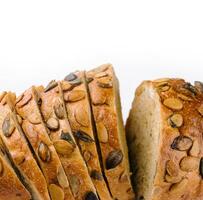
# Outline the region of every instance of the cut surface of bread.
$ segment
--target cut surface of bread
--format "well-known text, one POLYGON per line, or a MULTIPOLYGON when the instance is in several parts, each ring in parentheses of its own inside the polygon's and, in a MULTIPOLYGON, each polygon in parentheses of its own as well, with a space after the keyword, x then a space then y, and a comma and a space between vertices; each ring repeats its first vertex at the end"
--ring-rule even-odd
POLYGON ((105 64, 93 70, 86 72, 86 80, 88 84, 93 114, 94 119, 102 157, 102 161, 106 178, 113 198, 120 200, 127 200, 134 199, 134 193, 132 189, 130 178, 129 164, 128 159, 128 153, 126 141, 126 137, 121 114, 121 109, 118 82, 115 75, 112 65, 108 64, 105 64))
POLYGON ((21 116, 23 120, 22 125, 23 130, 29 142, 32 147, 44 175, 47 182, 49 192, 52 200, 73 200, 72 194, 70 190, 69 183, 60 160, 53 144, 48 135, 48 130, 45 125, 40 112, 38 105, 41 105, 41 101, 33 86, 31 88, 25 91, 16 101, 16 107, 17 113, 21 116))
POLYGON ((12 166, 4 150, 3 145, 1 140, 0 143, 0 199, 3 200, 31 200, 31 196, 30 194, 25 187, 21 182, 16 174, 16 173, 12 167, 12 166))
POLYGON ((202 144, 203 118, 202 119, 203 97, 202 92, 196 87, 188 83, 181 79, 167 79, 169 78, 152 81, 146 81, 141 84, 136 91, 135 96, 126 126, 126 130, 130 154, 131 167, 133 172, 132 178, 135 191, 138 200, 198 200, 203 199, 203 159, 202 161, 203 152, 201 148, 202 144))
POLYGON ((42 101, 41 106, 41 112, 46 123, 50 131, 50 137, 54 145, 63 165, 68 178, 73 195, 75 199, 80 200, 82 199, 87 200, 91 199, 98 200, 95 188, 88 173, 87 167, 81 155, 78 147, 72 133, 68 119, 63 98, 62 87, 59 81, 51 81, 46 88, 40 87, 36 88, 42 101))
POLYGON ((33 200, 50 200, 45 179, 30 150, 19 123, 23 121, 18 116, 18 120, 14 110, 15 94, 9 92, 5 94, 5 95, 0 104, 0 136, 7 150, 7 153, 22 177, 28 190, 29 190, 33 200))
POLYGON ((84 72, 77 72, 75 73, 71 73, 65 77, 65 81, 62 81, 62 85, 64 88, 69 86, 71 89, 63 91, 64 98, 67 111, 68 117, 73 134, 82 154, 88 168, 89 174, 92 180, 97 191, 98 195, 100 199, 111 200, 112 198, 108 189, 100 164, 99 156, 97 150, 97 146, 96 148, 97 143, 94 132, 93 128, 90 104, 86 86, 84 72), (70 85, 78 80, 78 85, 74 86, 70 85))

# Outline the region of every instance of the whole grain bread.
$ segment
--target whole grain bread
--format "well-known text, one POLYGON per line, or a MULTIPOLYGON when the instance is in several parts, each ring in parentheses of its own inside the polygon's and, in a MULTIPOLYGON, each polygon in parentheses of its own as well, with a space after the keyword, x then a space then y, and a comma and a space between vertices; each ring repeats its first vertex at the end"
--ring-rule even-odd
POLYGON ((91 180, 86 166, 72 133, 68 119, 63 99, 63 95, 62 88, 60 82, 51 81, 46 88, 40 87, 36 88, 37 91, 42 101, 40 108, 45 122, 50 131, 50 137, 54 145, 63 165, 68 178, 73 195, 76 200, 83 200, 81 199, 87 200, 94 199, 94 200, 98 199, 97 197, 95 188, 91 180))
POLYGON ((70 190, 69 183, 66 175, 57 153, 53 144, 49 137, 49 133, 42 118, 40 111, 38 107, 41 103, 41 100, 35 91, 34 87, 32 87, 25 91, 21 96, 17 98, 16 103, 16 110, 18 114, 22 117, 22 127, 25 134, 33 150, 41 168, 47 182, 48 187, 50 195, 53 200, 72 200, 74 199, 70 190))
POLYGON ((91 110, 90 105, 89 98, 86 86, 84 72, 80 71, 82 72, 71 73, 65 77, 65 81, 62 81, 62 86, 64 89, 63 94, 67 111, 68 117, 73 134, 82 154, 88 168, 89 174, 94 184, 100 199, 111 200, 112 198, 109 191, 101 168, 100 163, 99 155, 97 151, 97 139, 95 136, 92 117, 91 114, 91 110), (78 82, 75 86, 72 83, 78 82))
POLYGON ((19 172, 22 177, 27 188, 29 190, 33 200, 50 200, 45 179, 31 152, 25 137, 20 126, 19 121, 21 124, 22 120, 21 118, 15 114, 15 108, 14 103, 16 97, 14 93, 9 92, 5 93, 4 97, 0 103, 0 136, 6 148, 8 154, 10 158, 19 172))
POLYGON ((115 75, 113 68, 111 64, 106 64, 97 68, 86 73, 86 78, 88 85, 93 113, 95 123, 97 132, 97 136, 99 141, 99 145, 101 150, 102 160, 104 170, 112 196, 116 199, 121 200, 127 200, 134 199, 134 193, 131 186, 129 165, 125 131, 123 126, 123 122, 121 113, 121 109, 119 91, 118 81, 115 75))
POLYGON ((148 200, 199 200, 203 199, 203 149, 201 148, 203 144, 202 136, 203 130, 203 97, 201 84, 196 83, 197 87, 190 84, 181 79, 173 79, 166 78, 153 81, 145 81, 140 85, 136 91, 134 99, 127 123, 126 128, 130 153, 131 166, 133 171, 133 184, 137 195, 137 199, 148 200))

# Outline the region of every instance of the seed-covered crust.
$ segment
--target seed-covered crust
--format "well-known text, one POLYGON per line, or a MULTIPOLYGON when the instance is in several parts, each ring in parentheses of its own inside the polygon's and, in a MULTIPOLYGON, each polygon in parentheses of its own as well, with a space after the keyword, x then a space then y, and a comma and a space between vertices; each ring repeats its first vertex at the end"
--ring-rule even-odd
POLYGON ((86 80, 88 84, 91 100, 92 109, 97 132, 97 136, 99 140, 99 144, 101 151, 104 170, 111 192, 114 198, 118 199, 127 200, 134 199, 134 193, 131 186, 128 159, 128 155, 125 134, 121 113, 119 98, 118 83, 116 78, 112 67, 110 64, 106 64, 99 67, 86 73, 86 80))
POLYGON ((73 134, 82 154, 88 168, 89 174, 96 188, 98 195, 100 199, 111 200, 112 198, 108 189, 101 169, 100 164, 99 156, 97 152, 96 141, 94 134, 92 121, 90 104, 85 81, 84 72, 75 72, 77 73, 72 73, 66 76, 64 81, 62 81, 62 85, 65 89, 63 92, 65 103, 70 124, 73 134), (78 80, 82 83, 75 86, 71 86, 72 82, 78 80), (66 90, 68 85, 70 86, 70 90, 66 90))
MULTIPOLYGON (((201 85, 200 83, 197 88, 181 79, 166 79, 161 79, 153 81, 147 81, 142 84, 136 94, 134 102, 140 96, 139 91, 143 91, 147 88, 152 86, 155 92, 159 95, 159 99, 161 107, 160 110, 162 125, 162 129, 159 138, 159 146, 156 147, 159 153, 157 163, 156 172, 153 185, 152 200, 181 200, 179 199, 188 200, 198 200, 203 199, 203 161, 202 163, 203 152, 202 148, 203 142, 202 138, 203 126, 203 118, 202 114, 203 96, 201 85)), ((133 112, 133 108, 128 118, 127 131, 133 128, 132 120, 133 112)), ((135 138, 130 135, 129 142, 132 143, 135 138)))
POLYGON ((22 132, 22 130, 18 121, 20 121, 18 115, 18 120, 15 111, 14 107, 15 99, 15 94, 7 93, 2 100, 0 104, 0 136, 13 162, 20 172, 22 177, 24 178, 29 188, 28 189, 33 197, 34 198, 46 200, 50 199, 48 193, 46 181, 30 150, 26 140, 22 132))
POLYGON ((42 101, 41 104, 40 109, 44 119, 50 132, 50 137, 53 143, 63 165, 69 181, 70 187, 72 191, 74 198, 78 200, 84 199, 85 200, 90 200, 88 196, 90 193, 95 196, 92 199, 96 200, 97 198, 96 191, 88 173, 88 171, 84 161, 81 156, 80 151, 73 136, 69 123, 66 112, 65 105, 63 99, 62 88, 60 82, 52 81, 48 85, 45 89, 41 87, 36 88, 42 101), (55 86, 49 87, 50 84, 55 86))
MULTIPOLYGON (((21 182, 15 172, 11 165, 7 156, 5 152, 4 146, 2 141, 0 138, 0 187, 0 199, 3 200, 30 200, 31 198, 31 196, 27 190, 21 182)), ((0 100, 1 102, 1 98, 0 100)))
POLYGON ((44 123, 40 112, 37 106, 41 104, 41 100, 35 91, 33 87, 24 92, 16 101, 16 108, 17 112, 22 118, 22 127, 25 134, 28 140, 31 145, 37 159, 47 182, 49 192, 52 200, 64 200, 62 199, 72 200, 74 199, 70 190, 69 184, 63 168, 57 153, 52 142, 48 136, 49 132, 44 123))

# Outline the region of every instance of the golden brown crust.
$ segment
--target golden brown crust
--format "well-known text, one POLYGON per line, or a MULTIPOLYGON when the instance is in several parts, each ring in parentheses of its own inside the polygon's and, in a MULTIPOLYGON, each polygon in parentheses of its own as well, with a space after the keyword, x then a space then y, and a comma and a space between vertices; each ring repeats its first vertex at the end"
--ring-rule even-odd
POLYGON ((26 136, 32 147, 34 151, 39 163, 47 182, 49 191, 52 198, 57 196, 56 194, 61 195, 56 199, 66 199, 68 200, 73 199, 72 194, 70 190, 68 181, 61 163, 56 151, 51 140, 49 138, 48 133, 39 110, 37 104, 40 104, 40 99, 35 92, 34 87, 32 87, 24 92, 21 97, 17 98, 16 103, 16 109, 19 115, 23 118, 22 127, 26 136))
POLYGON ((86 73, 86 76, 89 88, 91 100, 93 111, 94 119, 96 123, 97 134, 99 141, 104 169, 112 195, 115 198, 125 200, 134 199, 134 193, 131 184, 129 175, 128 156, 126 153, 126 147, 125 136, 119 136, 119 132, 118 128, 120 125, 123 130, 123 123, 119 124, 119 115, 117 112, 116 107, 119 105, 116 105, 116 100, 117 96, 114 92, 115 88, 115 77, 112 66, 110 64, 106 64, 86 73))
POLYGON ((31 198, 30 194, 29 193, 19 179, 16 174, 12 167, 10 165, 5 157, 4 153, 3 153, 0 148, 0 199, 3 200, 30 200, 31 198))
MULTIPOLYGON (((92 122, 90 106, 84 78, 84 72, 78 72, 74 73, 75 79, 70 81, 68 80, 62 81, 62 87, 65 85, 70 85, 71 90, 64 90, 63 93, 67 111, 68 117, 72 131, 73 131, 75 139, 78 145, 89 170, 89 174, 96 188, 98 195, 101 199, 109 200, 112 199, 109 191, 104 179, 102 171, 100 165, 99 157, 97 151, 96 142, 93 130, 93 126, 92 122), (81 84, 71 88, 71 82, 77 80, 78 78, 81 82, 81 84)), ((70 73, 67 77, 71 77, 70 73)))
MULTIPOLYGON (((202 137, 203 127, 203 118, 202 114, 203 96, 202 91, 181 79, 167 79, 169 78, 152 81, 145 81, 139 88, 149 87, 151 85, 158 94, 160 98, 161 106, 162 128, 159 141, 159 154, 157 164, 157 169, 154 181, 154 186, 152 200, 178 200, 180 199, 185 200, 198 200, 203 199, 203 165, 202 161, 203 153, 202 147, 203 143, 202 137)), ((140 94, 137 92, 136 97, 140 94)), ((130 115, 129 117, 129 122, 130 124, 130 115)))
POLYGON ((30 185, 29 191, 30 191, 32 196, 36 198, 46 200, 50 199, 49 196, 45 179, 32 154, 26 141, 23 135, 22 136, 22 131, 19 124, 18 124, 16 116, 14 110, 14 105, 12 101, 15 101, 15 94, 7 93, 4 98, 0 104, 0 116, 1 114, 0 121, 0 135, 6 147, 9 152, 10 157, 12 158, 13 162, 20 172, 22 172, 21 175, 25 179, 26 183, 30 185), (34 190, 30 190, 30 188, 34 188, 34 190))
POLYGON ((52 81, 50 84, 54 85, 56 86, 51 88, 47 87, 45 89, 38 87, 37 90, 42 100, 41 109, 42 114, 46 123, 50 130, 50 138, 51 138, 59 156, 64 167, 64 169, 68 177, 71 189, 75 199, 79 200, 84 199, 86 200, 86 196, 90 193, 95 194, 95 200, 96 198, 96 191, 88 173, 87 168, 83 160, 78 147, 74 139, 67 117, 66 111, 64 106, 62 90, 61 89, 60 82, 56 82, 52 81))

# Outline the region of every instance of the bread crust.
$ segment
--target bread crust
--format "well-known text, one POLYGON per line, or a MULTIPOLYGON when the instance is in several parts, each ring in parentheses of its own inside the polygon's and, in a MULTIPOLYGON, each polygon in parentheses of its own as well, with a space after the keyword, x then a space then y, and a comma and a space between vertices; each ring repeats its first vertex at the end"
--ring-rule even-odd
POLYGON ((91 99, 91 103, 93 111, 94 120, 96 125, 97 132, 97 136, 99 139, 99 143, 101 151, 103 164, 105 175, 108 181, 109 187, 111 191, 112 196, 116 199, 128 200, 135 199, 131 184, 128 160, 128 153, 126 152, 127 148, 125 135, 119 136, 119 127, 124 130, 122 122, 121 115, 117 111, 117 106, 120 107, 119 102, 116 106, 116 99, 119 94, 118 88, 116 88, 117 82, 113 69, 112 65, 107 64, 99 67, 86 73, 86 77, 88 84, 91 99), (107 134, 107 141, 103 141, 104 134, 107 134))
POLYGON ((0 104, 0 112, 1 116, 0 121, 0 135, 12 160, 15 165, 19 170, 24 178, 25 182, 35 189, 34 190, 30 190, 31 194, 36 198, 44 200, 50 200, 45 179, 32 154, 30 150, 26 140, 22 134, 23 134, 20 126, 16 116, 13 102, 15 102, 15 94, 10 93, 10 92, 6 94, 4 98, 0 104), (3 128, 3 123, 4 125, 7 119, 9 120, 10 126, 11 127, 12 125, 14 129, 12 132, 10 136, 6 136, 5 137, 4 132, 6 128, 3 128))
POLYGON ((23 130, 26 136, 34 151, 43 173, 47 182, 48 187, 50 195, 53 200, 61 200, 65 199, 69 200, 73 200, 72 194, 70 190, 68 181, 63 168, 60 160, 51 140, 48 135, 48 131, 45 125, 38 107, 38 103, 40 105, 41 101, 33 86, 22 94, 16 101, 16 109, 17 113, 21 116, 23 120, 22 125, 23 130))
MULTIPOLYGON (((202 139, 203 125, 202 107, 203 103, 203 94, 199 89, 186 82, 182 79, 173 79, 166 78, 157 80, 143 82, 136 92, 134 102, 139 98, 142 91, 151 86, 159 96, 162 125, 159 142, 158 151, 159 153, 157 163, 156 172, 154 180, 152 195, 152 200, 196 200, 203 199, 203 184, 201 159, 203 156, 203 151, 201 147, 203 143, 202 139)), ((129 132, 133 129, 132 118, 135 107, 133 102, 132 109, 130 113, 126 127, 127 132, 129 135, 129 146, 133 147, 130 143, 133 143, 133 132, 129 132)))
POLYGON ((58 80, 53 88, 49 89, 48 91, 42 87, 36 88, 39 94, 41 99, 42 99, 41 110, 44 120, 47 124, 50 130, 50 137, 56 147, 56 149, 66 172, 74 198, 78 200, 85 199, 89 192, 94 193, 96 198, 96 191, 94 186, 90 178, 88 173, 87 168, 74 139, 67 116, 63 98, 62 90, 60 82, 58 80), (57 120, 59 125, 55 128, 50 124, 50 120, 54 120, 53 119, 57 120), (60 103, 61 114, 57 113, 56 108, 60 103), (68 140, 66 140, 65 136, 68 136, 68 140), (64 153, 63 149, 67 149, 64 153))
POLYGON ((88 168, 89 174, 94 184, 100 199, 111 200, 112 198, 108 189, 107 185, 103 176, 102 170, 100 166, 100 162, 97 150, 96 144, 96 140, 94 134, 91 113, 90 104, 85 81, 84 72, 77 72, 73 73, 75 77, 74 81, 75 80, 79 79, 82 83, 74 87, 71 87, 71 81, 66 80, 62 82, 62 87, 66 85, 66 87, 69 85, 71 89, 63 91, 64 98, 67 111, 68 117, 72 131, 74 134, 75 139, 79 147, 88 168), (84 137, 82 136, 86 137, 86 140, 80 138, 84 137))

